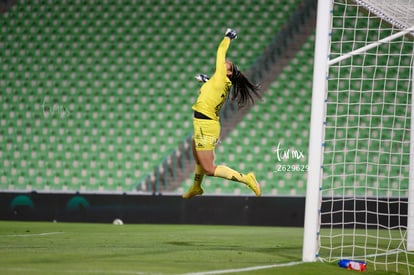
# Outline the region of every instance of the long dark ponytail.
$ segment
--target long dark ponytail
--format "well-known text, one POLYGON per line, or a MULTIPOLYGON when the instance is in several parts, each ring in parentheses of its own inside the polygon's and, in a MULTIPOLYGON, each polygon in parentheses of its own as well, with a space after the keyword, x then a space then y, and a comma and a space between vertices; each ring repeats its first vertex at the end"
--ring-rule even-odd
POLYGON ((239 106, 240 107, 244 107, 248 102, 254 104, 254 99, 253 95, 260 99, 262 99, 258 91, 260 90, 260 86, 251 82, 243 73, 239 71, 237 66, 234 64, 232 64, 232 74, 230 78, 232 82, 233 88, 233 92, 231 100, 236 100, 239 106))

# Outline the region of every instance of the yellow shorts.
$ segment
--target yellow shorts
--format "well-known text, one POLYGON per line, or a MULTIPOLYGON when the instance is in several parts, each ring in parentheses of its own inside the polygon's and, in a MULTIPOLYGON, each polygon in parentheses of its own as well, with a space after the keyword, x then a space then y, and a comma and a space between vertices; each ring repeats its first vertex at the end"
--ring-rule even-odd
POLYGON ((215 120, 201 119, 193 118, 194 133, 193 138, 195 141, 195 147, 197 151, 206 150, 214 150, 215 146, 219 142, 220 128, 220 122, 215 120))

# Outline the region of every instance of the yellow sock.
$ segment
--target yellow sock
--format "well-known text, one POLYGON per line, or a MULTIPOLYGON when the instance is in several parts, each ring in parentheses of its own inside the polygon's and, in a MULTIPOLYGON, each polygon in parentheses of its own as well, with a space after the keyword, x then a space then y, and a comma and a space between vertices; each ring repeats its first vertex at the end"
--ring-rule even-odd
POLYGON ((234 181, 245 183, 247 183, 247 176, 226 166, 222 165, 218 165, 215 170, 214 172, 214 176, 223 178, 234 181))
POLYGON ((186 199, 190 199, 195 196, 204 194, 203 193, 203 189, 201 188, 201 184, 205 173, 204 172, 204 171, 200 165, 196 164, 195 171, 194 179, 193 184, 188 192, 182 195, 182 197, 186 199))
POLYGON ((202 169, 201 165, 196 164, 195 168, 193 186, 198 187, 200 188, 205 174, 203 168, 202 169))

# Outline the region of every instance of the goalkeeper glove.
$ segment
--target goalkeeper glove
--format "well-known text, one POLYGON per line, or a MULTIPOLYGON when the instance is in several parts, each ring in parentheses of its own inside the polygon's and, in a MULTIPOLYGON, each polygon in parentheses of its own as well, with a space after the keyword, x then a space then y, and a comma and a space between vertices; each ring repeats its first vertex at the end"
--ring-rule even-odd
POLYGON ((237 34, 235 30, 228 28, 225 33, 225 36, 230 38, 232 40, 237 38, 237 34))
POLYGON ((206 82, 210 79, 209 78, 207 75, 203 74, 199 74, 195 76, 196 80, 199 82, 205 83, 206 82))

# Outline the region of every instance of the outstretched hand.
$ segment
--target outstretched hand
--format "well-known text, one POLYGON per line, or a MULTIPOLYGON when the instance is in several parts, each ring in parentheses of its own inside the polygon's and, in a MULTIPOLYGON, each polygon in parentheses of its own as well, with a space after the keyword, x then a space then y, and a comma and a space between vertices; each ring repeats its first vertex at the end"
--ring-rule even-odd
POLYGON ((225 33, 225 36, 231 38, 229 39, 233 40, 237 38, 237 34, 235 30, 228 28, 225 33))
POLYGON ((206 82, 210 79, 209 78, 207 75, 203 74, 199 74, 195 76, 196 80, 199 82, 205 83, 206 82))

